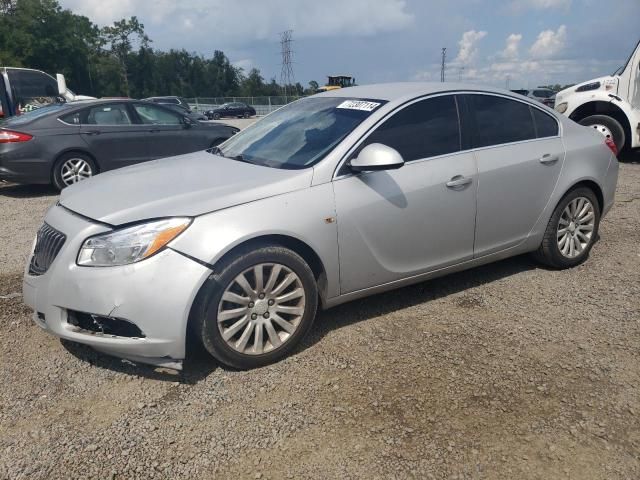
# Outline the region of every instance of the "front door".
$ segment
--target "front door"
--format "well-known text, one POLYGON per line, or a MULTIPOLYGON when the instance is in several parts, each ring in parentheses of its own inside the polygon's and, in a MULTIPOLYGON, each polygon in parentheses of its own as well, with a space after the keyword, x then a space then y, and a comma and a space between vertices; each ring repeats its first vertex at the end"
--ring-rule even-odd
POLYGON ((333 181, 338 221, 341 289, 343 294, 391 282, 455 264, 472 258, 476 208, 477 172, 474 154, 462 151, 460 125, 456 98, 450 94, 418 101, 404 108, 385 121, 368 136, 356 151, 371 143, 380 143, 399 150, 406 163, 401 169, 352 175, 345 171, 345 175, 333 181))
MULTIPOLYGON (((150 134, 149 141, 149 154, 152 159, 168 157, 190 152, 197 150, 197 148, 193 148, 188 129, 184 122, 184 117, 176 112, 169 109, 146 103, 134 103, 133 107, 141 121, 147 128, 150 134)), ((203 146, 203 150, 209 146, 203 146)))

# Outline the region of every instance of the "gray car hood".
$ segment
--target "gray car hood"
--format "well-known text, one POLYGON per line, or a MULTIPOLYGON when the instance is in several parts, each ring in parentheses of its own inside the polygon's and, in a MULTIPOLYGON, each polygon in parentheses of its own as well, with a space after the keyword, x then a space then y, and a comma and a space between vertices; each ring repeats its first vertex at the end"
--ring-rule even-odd
POLYGON ((308 187, 311 183, 313 172, 311 168, 303 170, 286 170, 259 166, 225 158, 203 151, 185 155, 157 160, 104 173, 63 190, 60 199, 60 204, 70 210, 90 218, 113 225, 118 225, 145 219, 174 216, 195 216, 272 196, 286 193, 308 187))

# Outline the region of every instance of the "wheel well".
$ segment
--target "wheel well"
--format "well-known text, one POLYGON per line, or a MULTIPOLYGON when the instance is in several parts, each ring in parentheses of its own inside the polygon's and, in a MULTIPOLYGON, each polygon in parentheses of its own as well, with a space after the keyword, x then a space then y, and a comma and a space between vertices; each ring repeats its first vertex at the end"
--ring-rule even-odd
MULTIPOLYGON (((269 245, 274 245, 284 247, 293 251, 302 257, 311 269, 317 282, 320 301, 324 304, 327 288, 327 280, 324 266, 320 258, 314 250, 307 244, 295 238, 284 235, 266 235, 248 240, 236 246, 223 255, 214 266, 214 271, 216 270, 216 266, 242 251, 249 250, 269 245)), ((211 290, 208 285, 213 281, 211 275, 208 280, 202 285, 195 298, 190 311, 188 322, 187 335, 190 336, 193 334, 192 327, 197 316, 205 314, 206 308, 211 290)))
POLYGON ((631 127, 628 119, 625 113, 617 106, 609 102, 599 101, 585 103, 578 108, 568 117, 577 122, 589 116, 596 115, 604 115, 609 116, 617 120, 623 127, 625 134, 625 145, 630 145, 631 138, 631 127))
MULTIPOLYGON (((97 171, 96 173, 100 173, 100 166, 97 160, 94 155, 85 150, 77 149, 70 149, 60 153, 56 158, 53 164, 55 167, 63 156, 73 153, 81 154, 89 157, 95 163, 97 171)), ((53 171, 52 174, 53 176, 53 171)))
POLYGON ((604 207, 604 199, 602 191, 599 185, 592 181, 588 180, 584 180, 576 184, 570 189, 567 191, 571 191, 578 188, 583 187, 588 188, 594 192, 598 201, 600 213, 604 207))

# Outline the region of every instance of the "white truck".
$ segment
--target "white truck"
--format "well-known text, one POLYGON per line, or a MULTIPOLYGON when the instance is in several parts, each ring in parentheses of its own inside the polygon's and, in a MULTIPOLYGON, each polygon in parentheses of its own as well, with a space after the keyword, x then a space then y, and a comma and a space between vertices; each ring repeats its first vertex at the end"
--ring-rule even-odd
POLYGON ((591 126, 607 137, 612 139, 619 152, 624 148, 640 148, 640 41, 625 65, 609 76, 594 79, 574 86, 560 92, 556 95, 555 110, 583 125, 591 126))
POLYGON ((50 75, 39 70, 11 67, 0 67, 0 118, 16 115, 60 101, 70 101, 94 98, 85 96, 77 95, 67 88, 64 76, 58 73, 55 79, 50 75))

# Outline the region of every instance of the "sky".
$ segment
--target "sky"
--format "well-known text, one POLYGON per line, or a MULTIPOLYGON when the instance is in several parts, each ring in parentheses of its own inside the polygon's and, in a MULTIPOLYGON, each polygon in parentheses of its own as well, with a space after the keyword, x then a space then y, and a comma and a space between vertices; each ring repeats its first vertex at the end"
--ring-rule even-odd
POLYGON ((513 88, 524 88, 553 83, 575 83, 611 73, 624 63, 640 39, 640 0, 440 0, 61 0, 62 5, 100 25, 106 25, 121 18, 137 15, 157 49, 183 48, 211 57, 214 50, 223 50, 233 64, 244 69, 259 68, 266 79, 280 80, 281 64, 279 32, 293 30, 293 68, 295 80, 306 86, 312 79, 323 85, 330 74, 350 74, 361 84, 397 81, 440 81, 441 48, 446 46, 446 79, 513 88))

